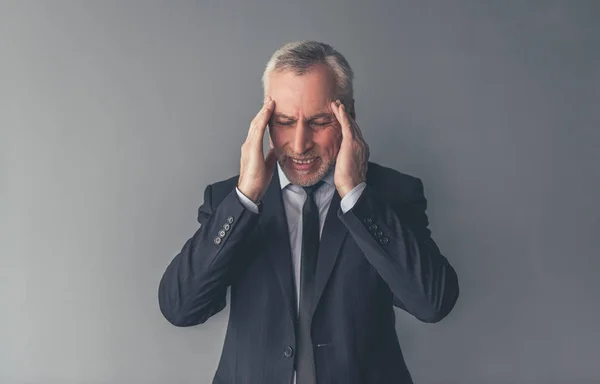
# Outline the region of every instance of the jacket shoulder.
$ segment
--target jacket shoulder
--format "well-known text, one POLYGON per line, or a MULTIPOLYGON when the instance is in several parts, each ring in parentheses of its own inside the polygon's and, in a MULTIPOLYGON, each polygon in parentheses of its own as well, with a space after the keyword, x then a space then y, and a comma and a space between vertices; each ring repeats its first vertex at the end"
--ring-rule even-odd
POLYGON ((401 186, 408 187, 420 187, 422 183, 420 178, 374 162, 368 162, 367 181, 371 186, 390 187, 397 187, 401 186))
POLYGON ((222 196, 224 197, 232 191, 237 185, 239 179, 239 175, 235 175, 226 179, 215 182, 210 185, 212 192, 215 197, 222 196))
POLYGON ((420 178, 399 171, 392 168, 375 163, 369 162, 367 173, 367 185, 374 190, 376 194, 383 198, 390 203, 412 203, 416 201, 420 201, 424 196, 424 187, 420 178))
POLYGON ((206 204, 207 196, 210 196, 211 204, 214 208, 215 207, 220 204, 225 198, 229 194, 234 190, 237 185, 239 179, 239 175, 236 175, 225 179, 208 184, 205 188, 204 196, 205 198, 204 204, 206 204), (209 195, 206 194, 210 191, 209 195))

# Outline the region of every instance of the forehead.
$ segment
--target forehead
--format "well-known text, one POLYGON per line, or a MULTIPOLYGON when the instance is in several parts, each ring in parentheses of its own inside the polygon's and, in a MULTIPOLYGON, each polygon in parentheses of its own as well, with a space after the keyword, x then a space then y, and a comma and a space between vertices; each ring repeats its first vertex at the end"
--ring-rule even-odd
POLYGON ((297 75, 291 71, 271 73, 268 79, 266 92, 275 102, 275 114, 279 113, 296 117, 304 117, 329 110, 329 104, 333 97, 335 86, 334 78, 330 70, 325 66, 316 66, 305 74, 297 75))

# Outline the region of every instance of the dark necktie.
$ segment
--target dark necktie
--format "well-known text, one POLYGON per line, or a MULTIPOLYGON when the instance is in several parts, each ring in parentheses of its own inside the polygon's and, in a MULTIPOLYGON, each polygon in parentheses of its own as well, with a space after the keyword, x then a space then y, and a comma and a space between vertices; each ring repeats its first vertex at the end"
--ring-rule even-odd
POLYGON ((314 281, 316 269, 319 244, 319 211, 313 196, 314 191, 322 185, 323 180, 314 185, 309 187, 303 187, 307 194, 307 198, 304 204, 302 212, 302 221, 303 225, 302 234, 301 266, 300 277, 300 299, 297 335, 297 347, 298 351, 296 364, 297 384, 316 384, 316 377, 312 342, 310 332, 310 316, 311 312, 314 287, 314 281))

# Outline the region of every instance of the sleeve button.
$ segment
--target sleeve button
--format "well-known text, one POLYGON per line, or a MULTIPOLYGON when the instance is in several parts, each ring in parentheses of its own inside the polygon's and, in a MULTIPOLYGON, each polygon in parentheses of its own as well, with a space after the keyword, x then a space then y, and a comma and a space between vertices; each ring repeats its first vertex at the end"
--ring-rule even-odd
POLYGON ((232 224, 234 222, 234 218, 231 216, 227 218, 227 223, 232 224))
POLYGON ((287 346, 284 351, 284 356, 289 358, 292 357, 294 352, 292 347, 291 346, 287 346))
POLYGON ((222 239, 219 237, 215 237, 214 239, 214 243, 217 245, 219 245, 221 243, 222 239))

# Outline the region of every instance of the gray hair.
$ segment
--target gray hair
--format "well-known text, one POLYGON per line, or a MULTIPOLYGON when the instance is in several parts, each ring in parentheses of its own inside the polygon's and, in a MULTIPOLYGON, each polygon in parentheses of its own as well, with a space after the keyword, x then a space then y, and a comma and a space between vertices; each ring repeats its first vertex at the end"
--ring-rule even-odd
POLYGON ((323 43, 316 41, 304 41, 290 42, 278 49, 271 57, 266 66, 262 76, 263 91, 266 93, 268 78, 272 72, 277 72, 292 71, 297 75, 303 75, 312 69, 315 65, 322 64, 327 65, 332 71, 334 75, 336 84, 336 93, 335 97, 340 99, 347 106, 353 99, 353 72, 345 57, 328 44, 323 43))

